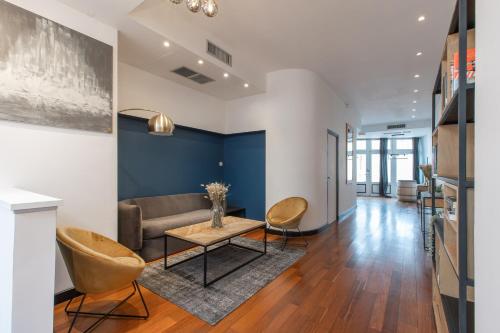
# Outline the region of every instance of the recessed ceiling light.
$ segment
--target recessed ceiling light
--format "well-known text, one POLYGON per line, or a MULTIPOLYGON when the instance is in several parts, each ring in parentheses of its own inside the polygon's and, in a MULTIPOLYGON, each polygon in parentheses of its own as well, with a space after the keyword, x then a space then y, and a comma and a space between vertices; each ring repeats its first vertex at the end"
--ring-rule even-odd
POLYGON ((229 74, 227 73, 225 73, 223 74, 224 78, 228 78, 229 76, 229 74))
POLYGON ((419 16, 418 18, 418 22, 422 22, 425 21, 426 17, 425 19, 425 16, 421 15, 423 16, 419 16))
POLYGON ((169 46, 170 48, 170 42, 168 41, 164 41, 163 43, 164 47, 168 48, 169 46))
POLYGON ((415 100, 414 99, 413 104, 417 104, 417 101, 415 100))
POLYGON ((417 51, 416 56, 420 56, 424 53, 422 52, 418 52, 417 51))
POLYGON ((412 115, 411 118, 414 119, 417 117, 414 115, 412 115))
POLYGON ((414 77, 415 78, 420 78, 420 75, 419 74, 415 74, 414 77))
POLYGON ((412 112, 416 112, 416 109, 414 108, 413 107, 412 112))
POLYGON ((205 64, 204 63, 204 62, 201 58, 199 61, 198 59, 198 64, 201 65, 205 64))
POLYGON ((420 91, 417 89, 416 89, 412 92, 417 93, 420 91))
POLYGON ((245 88, 248 88, 249 86, 248 82, 247 84, 246 82, 244 85, 245 88))

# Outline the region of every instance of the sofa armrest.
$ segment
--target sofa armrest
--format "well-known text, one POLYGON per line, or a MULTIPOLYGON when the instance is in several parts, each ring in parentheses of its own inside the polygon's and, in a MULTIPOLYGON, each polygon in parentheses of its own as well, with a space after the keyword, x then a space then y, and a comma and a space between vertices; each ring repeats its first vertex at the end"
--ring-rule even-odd
POLYGON ((142 215, 140 207, 136 205, 119 202, 118 205, 118 241, 125 246, 132 250, 136 251, 142 249, 143 240, 142 219, 142 215))

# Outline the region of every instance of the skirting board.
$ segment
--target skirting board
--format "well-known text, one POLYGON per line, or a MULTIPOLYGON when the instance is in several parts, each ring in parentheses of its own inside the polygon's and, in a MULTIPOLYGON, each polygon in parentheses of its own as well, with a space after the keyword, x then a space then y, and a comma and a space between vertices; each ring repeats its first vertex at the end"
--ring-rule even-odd
MULTIPOLYGON (((319 228, 311 230, 303 231, 303 235, 308 236, 317 234, 322 232, 328 228, 329 226, 338 221, 333 221, 332 223, 326 224, 322 226, 319 228)), ((339 213, 339 218, 338 222, 342 222, 344 220, 353 213, 354 213, 357 207, 357 205, 352 206, 352 207, 345 211, 340 214, 339 213)), ((278 229, 270 228, 269 227, 268 232, 269 234, 280 235, 282 235, 282 231, 278 229)), ((291 237, 299 237, 301 236, 300 232, 291 230, 293 231, 287 231, 288 236, 291 237)))
POLYGON ((81 295, 81 293, 77 291, 73 288, 54 294, 54 303, 55 305, 68 301, 73 298, 77 297, 81 295))

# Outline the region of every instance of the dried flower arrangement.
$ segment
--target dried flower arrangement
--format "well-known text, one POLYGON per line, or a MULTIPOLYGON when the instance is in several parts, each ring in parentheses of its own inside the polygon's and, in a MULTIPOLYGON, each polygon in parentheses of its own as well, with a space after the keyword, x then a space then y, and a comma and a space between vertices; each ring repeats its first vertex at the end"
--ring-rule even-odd
POLYGON ((223 183, 215 182, 204 185, 204 184, 200 185, 206 190, 208 194, 207 198, 212 201, 212 228, 219 228, 223 227, 222 220, 225 214, 224 209, 224 203, 226 196, 229 191, 230 186, 223 183))

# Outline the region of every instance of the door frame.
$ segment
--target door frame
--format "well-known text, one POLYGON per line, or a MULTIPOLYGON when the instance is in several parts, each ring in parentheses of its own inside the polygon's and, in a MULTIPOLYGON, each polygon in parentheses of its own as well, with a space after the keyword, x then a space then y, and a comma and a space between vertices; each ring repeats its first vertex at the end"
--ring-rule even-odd
POLYGON ((326 202, 327 208, 327 225, 339 221, 339 145, 340 135, 335 132, 327 128, 327 161, 326 159, 327 179, 326 185, 327 198, 326 202), (336 195, 336 204, 335 221, 328 221, 329 205, 329 201, 328 178, 328 165, 329 158, 328 139, 328 135, 331 135, 336 138, 336 156, 335 160, 336 167, 335 184, 336 191, 335 189, 336 195))

